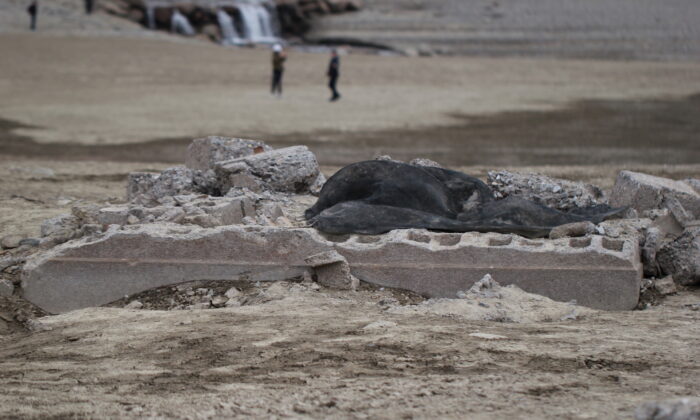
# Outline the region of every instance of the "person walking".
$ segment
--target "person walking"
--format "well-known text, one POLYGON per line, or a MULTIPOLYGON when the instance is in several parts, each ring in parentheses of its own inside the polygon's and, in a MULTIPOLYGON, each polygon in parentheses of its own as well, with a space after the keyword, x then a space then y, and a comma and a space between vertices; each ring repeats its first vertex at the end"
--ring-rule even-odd
POLYGON ((329 87, 332 93, 330 100, 331 102, 339 99, 341 95, 339 93, 336 86, 339 75, 339 59, 337 51, 334 48, 331 52, 331 61, 330 59, 327 75, 329 78, 329 87))
POLYGON ((273 46, 272 63, 272 68, 273 70, 271 88, 271 93, 279 98, 282 94, 282 80, 284 69, 284 64, 287 57, 280 44, 276 44, 273 46))
POLYGON ((30 4, 27 9, 27 11, 30 17, 30 30, 35 32, 37 23, 38 7, 38 2, 39 1, 35 0, 30 3, 30 4))
POLYGON ((85 13, 89 15, 92 14, 94 5, 94 0, 86 0, 84 1, 85 9, 85 13))

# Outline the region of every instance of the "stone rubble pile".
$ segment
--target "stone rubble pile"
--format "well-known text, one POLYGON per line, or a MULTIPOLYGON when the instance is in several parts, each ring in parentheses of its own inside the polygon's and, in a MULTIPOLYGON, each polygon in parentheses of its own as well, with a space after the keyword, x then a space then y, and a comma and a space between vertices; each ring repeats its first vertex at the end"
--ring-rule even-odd
POLYGON ((563 211, 567 211, 579 207, 584 207, 607 203, 607 198, 600 188, 593 185, 552 178, 543 175, 531 173, 520 173, 501 170, 503 171, 488 171, 487 176, 487 184, 494 190, 496 198, 504 198, 512 195, 535 202, 563 211))
MULTIPOLYGON (((630 207, 637 217, 605 221, 597 225, 587 222, 556 227, 548 239, 530 240, 514 235, 467 233, 440 233, 417 229, 393 231, 383 235, 326 235, 308 227, 302 212, 312 204, 325 181, 314 155, 304 146, 273 149, 260 141, 217 137, 195 139, 188 149, 186 165, 166 169, 160 173, 132 173, 128 180, 126 204, 74 207, 72 213, 44 221, 39 238, 0 257, 0 295, 19 294, 49 312, 57 313, 83 307, 106 304, 157 287, 174 287, 191 281, 278 281, 305 277, 327 287, 354 290, 360 281, 407 290, 427 297, 454 298, 490 272, 505 286, 513 283, 525 291, 565 302, 577 300, 579 304, 607 310, 633 309, 640 301, 640 291, 660 296, 676 292, 678 286, 700 284, 700 226, 697 220, 700 197, 696 189, 699 180, 674 181, 631 172, 621 172, 609 199, 595 186, 530 174, 490 171, 489 182, 501 198, 512 193, 564 210, 609 202, 630 207), (24 262, 27 248, 36 252, 24 262)), ((226 306, 224 293, 203 296, 212 307, 226 306)), ((433 166, 438 163, 418 158, 411 164, 433 166)), ((173 307, 190 307, 195 303, 179 303, 173 307)), ((7 239, 14 246, 17 238, 7 239)))
POLYGON ((226 225, 292 226, 305 224, 300 215, 305 203, 294 203, 294 195, 318 194, 325 180, 314 155, 304 145, 275 150, 260 141, 217 137, 195 139, 188 149, 187 166, 170 167, 159 173, 136 172, 129 175, 126 196, 129 203, 104 207, 91 206, 75 207, 70 215, 64 215, 47 220, 41 226, 42 243, 48 247, 91 234, 103 232, 111 225, 133 225, 145 223, 172 223, 212 228, 226 225))
POLYGON ((678 398, 657 402, 652 402, 644 403, 635 410, 634 417, 635 420, 700 420, 700 398, 696 397, 685 397, 683 398, 678 398))
POLYGON ((126 297, 110 304, 109 306, 131 309, 158 310, 182 310, 226 308, 262 304, 275 300, 281 299, 295 292, 320 291, 320 286, 309 278, 297 281, 279 282, 261 282, 242 284, 242 282, 220 281, 198 281, 179 284, 173 287, 162 287, 126 297))
MULTIPOLYGON (((638 237, 645 276, 654 279, 670 276, 680 285, 700 284, 700 217, 700 179, 673 180, 630 171, 620 171, 609 198, 597 187, 592 185, 550 178, 539 174, 523 174, 504 171, 489 171, 488 183, 496 192, 497 198, 514 195, 541 203, 565 211, 578 207, 606 204, 616 207, 628 207, 633 218, 616 221, 603 222, 597 227, 589 223, 565 225, 555 228, 549 236, 553 239, 568 236, 582 236, 599 231, 607 236, 633 235, 638 237)), ((668 287, 660 284, 659 291, 668 292, 668 287)))

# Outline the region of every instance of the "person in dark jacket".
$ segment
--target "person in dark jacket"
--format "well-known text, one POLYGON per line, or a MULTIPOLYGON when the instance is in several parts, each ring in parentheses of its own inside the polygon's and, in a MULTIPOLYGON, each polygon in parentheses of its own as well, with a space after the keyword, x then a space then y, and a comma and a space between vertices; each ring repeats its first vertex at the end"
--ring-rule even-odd
POLYGON ((341 95, 339 93, 336 86, 339 75, 339 58, 336 50, 334 49, 331 53, 331 61, 330 59, 327 75, 329 78, 329 87, 332 93, 330 101, 335 101, 339 99, 341 95))
POLYGON ((36 29, 37 22, 38 8, 38 0, 37 2, 36 0, 31 2, 31 3, 27 9, 27 11, 30 16, 30 30, 35 31, 36 29))
POLYGON ((272 75, 271 92, 272 94, 281 97, 282 93, 282 78, 284 70, 284 63, 286 60, 286 55, 283 50, 280 44, 275 44, 273 48, 272 60, 273 76, 272 75))
POLYGON ((85 0, 85 13, 88 14, 92 14, 93 9, 94 5, 94 0, 85 0))

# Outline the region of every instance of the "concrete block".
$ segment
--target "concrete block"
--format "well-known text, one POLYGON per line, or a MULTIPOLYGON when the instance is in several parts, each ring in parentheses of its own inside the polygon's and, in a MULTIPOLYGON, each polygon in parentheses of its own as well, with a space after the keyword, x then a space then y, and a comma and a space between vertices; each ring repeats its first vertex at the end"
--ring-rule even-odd
POLYGON ((355 290, 359 285, 359 280, 351 274, 350 266, 345 258, 336 251, 332 250, 313 255, 305 259, 306 263, 313 267, 316 274, 318 283, 328 287, 345 290, 355 290))
POLYGON ((407 289, 429 297, 455 297, 458 291, 467 290, 477 281, 489 273, 503 285, 514 284, 528 292, 543 295, 558 301, 576 300, 579 304, 597 309, 616 310, 632 309, 637 305, 642 269, 636 239, 625 237, 614 239, 598 236, 552 240, 529 240, 513 235, 466 233, 462 234, 434 233, 418 230, 397 230, 381 236, 357 236, 350 240, 336 244, 337 251, 347 258, 354 275, 363 281, 383 286, 407 289))
POLYGON ((616 182, 610 195, 610 204, 614 207, 628 206, 640 212, 650 210, 662 208, 665 197, 673 197, 696 219, 700 219, 700 195, 687 183, 630 171, 621 171, 618 175, 616 182))
POLYGON ((308 192, 318 178, 320 173, 318 163, 314 154, 305 146, 293 146, 217 163, 215 167, 215 171, 221 185, 222 193, 233 187, 246 187, 256 191, 263 189, 281 192, 299 193, 308 192))
POLYGON ((90 306, 98 306, 152 288, 198 280, 238 280, 261 281, 283 280, 303 275, 310 267, 303 261, 306 257, 330 249, 329 243, 311 229, 271 229, 256 227, 229 226, 210 229, 172 224, 146 224, 111 228, 99 238, 85 238, 60 245, 26 263, 22 278, 24 298, 52 313, 59 313, 90 306))
POLYGON ((211 229, 171 224, 147 224, 111 228, 100 236, 71 241, 28 260, 22 276, 24 297, 49 312, 55 313, 104 304, 151 288, 197 280, 247 280, 254 281, 283 280, 303 275, 313 268, 326 267, 317 255, 334 250, 347 260, 351 274, 367 283, 410 290, 431 297, 454 297, 490 272, 502 285, 515 284, 524 290, 565 302, 575 300, 580 304, 598 309, 621 310, 634 308, 637 303, 642 269, 636 240, 623 237, 614 239, 600 236, 531 241, 514 235, 434 233, 423 230, 397 230, 381 236, 348 235, 339 237, 323 236, 313 229, 249 226, 228 226, 211 229))
POLYGON ((111 207, 105 207, 100 209, 96 215, 95 219, 99 224, 108 225, 113 224, 122 225, 126 224, 129 216, 129 210, 128 206, 113 206, 111 207))
POLYGON ((210 136, 203 138, 196 139, 188 146, 185 166, 191 169, 202 170, 213 169, 216 163, 273 150, 271 147, 260 141, 236 138, 232 138, 215 136, 210 136))

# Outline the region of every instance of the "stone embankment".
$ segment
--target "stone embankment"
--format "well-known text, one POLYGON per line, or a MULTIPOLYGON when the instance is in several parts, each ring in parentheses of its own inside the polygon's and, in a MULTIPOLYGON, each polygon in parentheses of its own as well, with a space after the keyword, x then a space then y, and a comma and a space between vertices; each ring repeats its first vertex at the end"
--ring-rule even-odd
POLYGON ((498 198, 514 194, 571 212, 582 206, 610 203, 630 208, 626 218, 599 223, 580 223, 556 227, 547 239, 529 240, 512 234, 480 233, 440 233, 417 229, 397 230, 381 235, 325 235, 308 226, 302 212, 312 204, 325 182, 313 153, 303 145, 274 150, 260 141, 217 137, 197 139, 189 147, 185 166, 172 167, 159 173, 132 173, 127 188, 128 203, 100 208, 87 206, 73 208, 73 213, 45 221, 41 238, 1 238, 4 246, 13 250, 0 260, 2 275, 0 293, 20 295, 52 314, 109 303, 153 288, 203 281, 264 281, 310 279, 328 287, 354 291, 359 281, 410 291, 431 298, 457 299, 487 274, 504 286, 510 285, 563 302, 573 301, 595 309, 622 310, 635 308, 641 300, 648 303, 687 285, 700 284, 700 229, 697 212, 700 199, 697 180, 675 181, 622 171, 609 198, 594 186, 532 174, 519 174, 501 171, 489 173, 489 182, 498 198))
MULTIPOLYGON (((229 14, 235 22, 240 23, 236 26, 241 28, 243 19, 239 5, 235 0, 227 1, 199 0, 182 1, 178 0, 105 0, 100 3, 101 8, 111 14, 157 29, 170 30, 172 16, 176 10, 186 17, 197 33, 202 35, 216 42, 221 42, 223 35, 217 15, 219 9, 229 14), (148 17, 151 12, 153 17, 148 17)), ((363 5, 361 0, 275 0, 268 2, 261 2, 276 18, 280 35, 284 37, 295 36, 302 36, 310 30, 312 22, 315 17, 331 14, 337 14, 356 11, 361 9, 363 5)))

